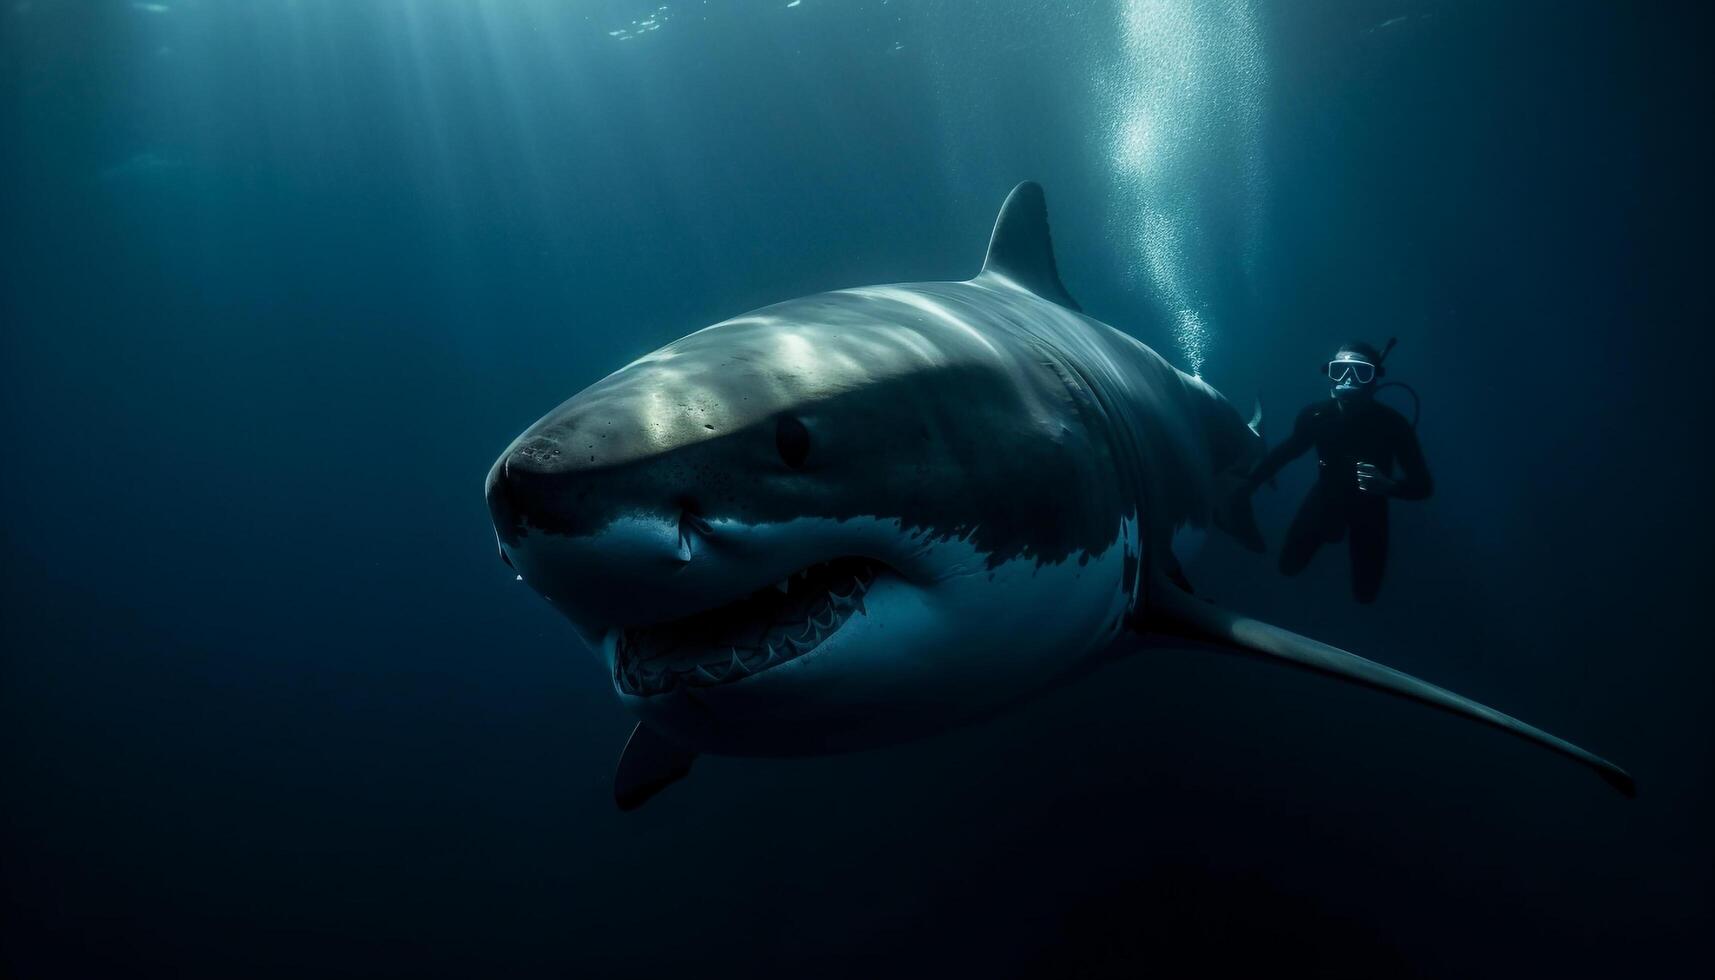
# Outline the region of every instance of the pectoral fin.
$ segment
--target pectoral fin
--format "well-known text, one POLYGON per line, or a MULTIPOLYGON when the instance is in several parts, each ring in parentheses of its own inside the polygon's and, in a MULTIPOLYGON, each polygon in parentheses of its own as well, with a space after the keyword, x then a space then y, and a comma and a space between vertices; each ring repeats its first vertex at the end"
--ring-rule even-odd
POLYGON ((622 753, 614 778, 615 802, 621 810, 628 811, 638 808, 663 789, 687 775, 697 754, 668 740, 640 723, 634 729, 622 753))
POLYGON ((1628 799, 1637 795, 1633 777, 1621 768, 1581 748, 1491 708, 1404 673, 1331 646, 1254 619, 1242 616, 1190 595, 1164 580, 1150 590, 1150 611, 1145 627, 1265 657, 1403 697, 1492 726, 1568 757, 1590 768, 1628 799))

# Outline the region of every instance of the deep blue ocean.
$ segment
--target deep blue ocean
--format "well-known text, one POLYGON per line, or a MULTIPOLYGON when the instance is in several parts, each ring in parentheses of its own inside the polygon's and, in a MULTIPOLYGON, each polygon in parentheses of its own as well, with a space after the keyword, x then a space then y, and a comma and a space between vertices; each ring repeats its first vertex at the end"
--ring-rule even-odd
POLYGON ((0 55, 0 974, 19 977, 986 977, 991 976, 1704 977, 1715 969, 1715 660, 1709 655, 1711 342, 1711 32, 1701 4, 1462 0, 5 0, 0 55), (1272 555, 1316 467, 1302 459, 1256 499, 1269 557, 1215 538, 1189 572, 1204 595, 1454 688, 1615 759, 1640 780, 1631 802, 1564 760, 1470 723, 1347 685, 1241 658, 1156 648, 990 723, 886 750, 790 761, 711 758, 641 811, 614 809, 612 768, 633 722, 566 623, 498 561, 481 481, 512 436, 565 397, 666 341, 756 306, 827 288, 974 275, 1001 198, 1025 178, 1046 187, 1063 279, 1085 307, 1247 405, 1260 393, 1273 439, 1328 386, 1321 367, 1341 340, 1398 338, 1388 376, 1416 387, 1435 497, 1396 506, 1387 587, 1373 607, 1353 603, 1339 549, 1288 580, 1272 555))

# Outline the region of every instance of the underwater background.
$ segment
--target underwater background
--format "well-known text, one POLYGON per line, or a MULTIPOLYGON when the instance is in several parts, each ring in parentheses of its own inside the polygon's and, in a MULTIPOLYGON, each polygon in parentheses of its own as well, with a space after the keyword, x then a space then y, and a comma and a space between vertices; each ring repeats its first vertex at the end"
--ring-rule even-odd
MULTIPOLYGON (((957 0, 9 0, 0 14, 0 505, 0 972, 16 977, 177 976, 1708 976, 1715 968, 1715 671, 1710 658, 1710 35, 1703 5, 1398 0, 1019 2, 957 0), (1351 602, 1343 552, 1330 548, 1298 579, 1220 539, 1189 570, 1201 593, 1493 704, 1627 766, 1642 792, 1629 802, 1574 765, 1493 731, 1378 694, 1240 658, 1151 649, 993 723, 883 751, 791 762, 702 758, 691 777, 634 814, 614 810, 611 771, 632 722, 572 630, 498 561, 480 484, 496 453, 542 412, 637 355, 744 309, 830 287, 974 275, 999 201, 1022 178, 1045 185, 1063 277, 1081 305, 1247 404, 1260 393, 1274 439, 1326 385, 1318 370, 1340 340, 1399 338, 1389 375, 1417 388, 1436 497, 1396 506, 1390 577, 1375 607, 1351 602)), ((1273 548, 1313 473, 1302 460, 1256 500, 1273 548)))

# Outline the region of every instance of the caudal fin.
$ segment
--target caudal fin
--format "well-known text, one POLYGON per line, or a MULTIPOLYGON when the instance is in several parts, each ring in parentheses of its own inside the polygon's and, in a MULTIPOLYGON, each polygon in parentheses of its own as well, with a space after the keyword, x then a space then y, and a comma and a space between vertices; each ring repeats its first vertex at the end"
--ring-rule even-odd
POLYGON ((1254 654, 1422 703, 1496 728, 1554 751, 1587 766, 1625 797, 1636 797, 1636 786, 1632 776, 1614 764, 1579 747, 1503 713, 1402 672, 1264 622, 1245 617, 1188 594, 1168 582, 1160 581, 1150 592, 1149 617, 1144 627, 1254 654))
POLYGON ((1243 473, 1236 471, 1220 481, 1217 490, 1218 497, 1213 517, 1215 524, 1247 550, 1257 553, 1266 552, 1266 542, 1255 519, 1250 495, 1245 486, 1243 473))

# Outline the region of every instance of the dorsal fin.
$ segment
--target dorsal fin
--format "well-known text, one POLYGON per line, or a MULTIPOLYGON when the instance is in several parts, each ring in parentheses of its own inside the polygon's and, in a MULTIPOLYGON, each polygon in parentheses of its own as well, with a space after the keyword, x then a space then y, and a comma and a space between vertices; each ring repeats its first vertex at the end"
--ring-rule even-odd
POLYGON ((999 275, 1044 298, 1080 313, 1081 307, 1065 288, 1059 277, 1051 239, 1044 193, 1040 185, 1032 181, 1024 181, 1013 189, 1002 206, 994 227, 982 273, 999 275))

